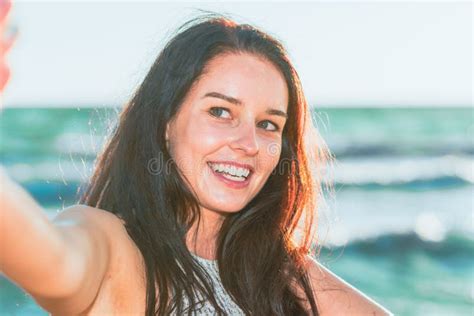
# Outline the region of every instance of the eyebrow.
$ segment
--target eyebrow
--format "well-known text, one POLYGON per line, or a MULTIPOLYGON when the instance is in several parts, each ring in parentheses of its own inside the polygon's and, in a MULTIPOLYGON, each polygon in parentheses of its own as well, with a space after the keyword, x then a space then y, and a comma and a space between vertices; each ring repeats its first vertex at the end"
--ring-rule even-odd
MULTIPOLYGON (((210 97, 222 99, 228 102, 239 106, 243 104, 244 103, 240 100, 223 94, 216 92, 209 92, 204 95, 203 98, 208 97, 210 97)), ((266 113, 270 115, 275 115, 280 116, 288 119, 288 115, 284 112, 276 109, 268 109, 267 108, 266 113)))

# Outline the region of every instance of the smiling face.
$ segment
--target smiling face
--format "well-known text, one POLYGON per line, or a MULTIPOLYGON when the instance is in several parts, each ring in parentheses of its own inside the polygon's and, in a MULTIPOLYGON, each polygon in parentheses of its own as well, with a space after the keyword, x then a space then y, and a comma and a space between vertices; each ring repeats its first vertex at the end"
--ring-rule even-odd
POLYGON ((175 118, 168 125, 167 136, 170 152, 181 174, 186 177, 199 202, 202 211, 212 211, 222 215, 239 211, 257 195, 278 163, 281 151, 282 133, 286 120, 288 97, 288 91, 284 77, 275 66, 263 58, 244 53, 230 53, 217 56, 209 62, 200 78, 189 91, 175 118))

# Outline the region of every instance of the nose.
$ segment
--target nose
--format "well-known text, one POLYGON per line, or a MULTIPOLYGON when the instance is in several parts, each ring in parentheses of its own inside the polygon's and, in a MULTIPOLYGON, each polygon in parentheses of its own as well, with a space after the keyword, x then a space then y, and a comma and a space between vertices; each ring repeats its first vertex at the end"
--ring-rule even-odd
POLYGON ((240 124, 240 126, 235 129, 235 134, 231 143, 230 147, 235 150, 239 150, 244 151, 247 155, 251 156, 255 156, 259 150, 259 146, 257 137, 256 132, 256 127, 252 124, 240 124))

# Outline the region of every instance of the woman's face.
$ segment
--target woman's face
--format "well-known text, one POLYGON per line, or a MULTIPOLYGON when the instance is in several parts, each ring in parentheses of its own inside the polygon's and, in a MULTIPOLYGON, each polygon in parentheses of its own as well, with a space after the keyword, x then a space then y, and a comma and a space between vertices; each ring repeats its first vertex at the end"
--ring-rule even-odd
POLYGON ((277 68, 267 61, 254 55, 242 53, 238 54, 232 53, 217 56, 209 63, 200 79, 192 86, 175 118, 168 124, 167 135, 171 155, 175 161, 181 174, 186 178, 196 195, 202 209, 217 212, 223 215, 241 210, 261 189, 278 163, 281 151, 282 133, 286 120, 288 92, 284 78, 277 68))

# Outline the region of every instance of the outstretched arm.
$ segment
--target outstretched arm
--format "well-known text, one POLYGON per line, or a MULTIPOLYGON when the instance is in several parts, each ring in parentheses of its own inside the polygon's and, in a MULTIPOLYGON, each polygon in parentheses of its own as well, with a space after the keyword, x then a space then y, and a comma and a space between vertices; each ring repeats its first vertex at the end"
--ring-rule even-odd
POLYGON ((389 316, 393 315, 392 313, 351 285, 333 273, 314 259, 308 256, 308 271, 321 315, 341 316, 346 315, 358 315, 389 316))
POLYGON ((68 291, 62 285, 44 281, 54 279, 54 275, 64 266, 64 250, 65 244, 59 230, 55 228, 41 208, 25 190, 6 175, 5 171, 0 169, 0 269, 11 279, 27 291, 33 293, 41 293, 45 295, 60 295, 62 291, 68 291))
MULTIPOLYGON (((80 205, 71 207, 61 213, 51 223, 40 205, 19 185, 10 179, 0 164, 0 271, 31 295, 45 309, 55 314, 79 314, 91 305, 99 289, 109 264, 110 252, 109 238, 104 227, 111 226, 102 224, 112 222, 107 212, 80 205)), ((1 94, 8 80, 10 73, 5 60, 6 53, 13 43, 14 36, 5 39, 7 17, 11 7, 11 0, 0 0, 0 111, 2 106, 1 94)))
POLYGON ((0 270, 9 278, 34 297, 39 304, 50 312, 64 314, 76 314, 87 308, 92 302, 99 288, 107 269, 110 256, 108 238, 98 221, 102 215, 97 216, 93 209, 85 206, 74 206, 63 212, 52 221, 49 220, 43 210, 23 188, 11 180, 1 168, 0 171, 0 270))

